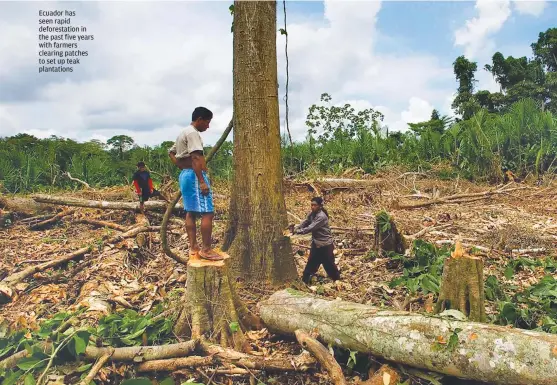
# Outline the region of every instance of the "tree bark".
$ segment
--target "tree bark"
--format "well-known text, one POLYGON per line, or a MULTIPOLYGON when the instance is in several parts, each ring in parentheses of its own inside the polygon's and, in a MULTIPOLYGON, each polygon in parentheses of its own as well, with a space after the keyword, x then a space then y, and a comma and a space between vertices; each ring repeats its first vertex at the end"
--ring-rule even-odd
POLYGON ((234 84, 234 175, 229 213, 230 217, 223 247, 232 257, 234 274, 247 280, 268 281, 275 283, 285 282, 298 278, 290 240, 282 234, 288 223, 283 191, 283 174, 281 159, 276 46, 276 1, 255 2, 245 1, 235 1, 234 5, 233 60, 234 84))
POLYGON ((477 257, 464 254, 461 243, 457 240, 455 249, 450 258, 445 259, 439 298, 434 312, 438 313, 446 309, 455 309, 460 311, 472 321, 481 322, 485 322, 487 319, 485 311, 485 299, 483 269, 483 261, 477 257))
POLYGON ((268 300, 260 303, 260 315, 270 331, 293 335, 297 329, 316 330, 325 342, 344 348, 374 355, 384 359, 456 377, 486 382, 498 385, 546 385, 555 384, 557 376, 557 335, 472 322, 466 322, 400 311, 387 311, 365 305, 339 300, 331 301, 290 289, 274 293, 268 300))

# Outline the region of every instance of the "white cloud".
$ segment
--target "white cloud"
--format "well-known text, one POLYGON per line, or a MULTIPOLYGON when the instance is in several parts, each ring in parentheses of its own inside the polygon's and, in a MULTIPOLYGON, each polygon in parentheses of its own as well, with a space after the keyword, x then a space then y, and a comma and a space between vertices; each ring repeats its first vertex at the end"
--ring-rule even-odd
MULTIPOLYGON (((349 104, 357 111, 371 108, 382 113, 385 117, 383 123, 384 126, 388 126, 390 132, 395 131, 404 131, 408 130, 408 123, 415 123, 427 121, 431 118, 431 112, 436 108, 427 101, 417 97, 411 97, 407 102, 407 107, 400 112, 396 112, 388 107, 379 105, 373 105, 369 102, 364 100, 343 100, 334 104, 337 106, 342 106, 346 104, 349 104)), ((437 108, 438 111, 446 106, 442 104, 441 108, 437 108)))
POLYGON ((403 111, 401 114, 401 119, 407 123, 416 123, 426 121, 430 119, 432 112, 434 108, 430 103, 420 98, 412 97, 409 102, 408 109, 403 111))
POLYGON ((479 68, 476 74, 476 79, 478 82, 476 85, 476 90, 486 90, 490 92, 501 92, 500 85, 496 81, 492 74, 482 68, 479 68))
POLYGON ((533 16, 537 17, 541 16, 543 12, 547 5, 547 1, 543 0, 519 0, 517 1, 513 1, 514 7, 519 13, 533 16))
MULTIPOLYGON (((205 105, 215 113, 211 127, 204 137, 205 143, 214 143, 232 117, 232 35, 229 30, 232 20, 227 3, 219 2, 84 2, 70 5, 78 8, 74 23, 85 25, 96 39, 82 46, 91 54, 69 74, 37 74, 36 12, 40 9, 70 9, 69 3, 0 2, 0 60, 0 136, 28 132, 44 138, 52 134, 81 140, 106 139, 118 134, 130 134, 138 144, 156 145, 166 140, 175 140, 180 125, 188 124, 194 106, 205 105)), ((354 106, 376 105, 385 115, 390 128, 406 129, 406 122, 426 120, 435 106, 442 111, 454 89, 452 68, 442 65, 435 56, 423 54, 389 55, 375 53, 375 44, 378 38, 377 21, 382 4, 378 1, 368 2, 326 1, 324 17, 290 18, 289 26, 290 128, 296 141, 306 136, 305 118, 310 105, 317 103, 322 92, 331 93, 333 102, 351 100, 354 106)), ((284 36, 277 34, 277 41, 281 124, 284 125, 284 97, 285 71, 284 36)))
POLYGON ((499 31, 511 14, 510 4, 510 0, 476 0, 475 7, 477 11, 477 16, 471 19, 466 21, 464 26, 455 31, 455 46, 464 46, 465 52, 465 56, 471 59, 491 55, 495 47, 495 43, 489 37, 499 31))

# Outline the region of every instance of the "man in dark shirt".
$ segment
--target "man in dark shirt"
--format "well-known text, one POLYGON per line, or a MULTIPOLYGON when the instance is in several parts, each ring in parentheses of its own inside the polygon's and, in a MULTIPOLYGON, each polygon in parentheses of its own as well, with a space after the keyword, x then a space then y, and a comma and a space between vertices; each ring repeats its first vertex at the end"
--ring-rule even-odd
POLYGON ((144 162, 141 161, 137 163, 138 170, 134 173, 133 178, 133 182, 140 201, 140 209, 143 214, 144 212, 144 202, 148 200, 150 197, 157 196, 161 196, 160 192, 155 189, 154 188, 152 180, 150 174, 147 170, 144 162))

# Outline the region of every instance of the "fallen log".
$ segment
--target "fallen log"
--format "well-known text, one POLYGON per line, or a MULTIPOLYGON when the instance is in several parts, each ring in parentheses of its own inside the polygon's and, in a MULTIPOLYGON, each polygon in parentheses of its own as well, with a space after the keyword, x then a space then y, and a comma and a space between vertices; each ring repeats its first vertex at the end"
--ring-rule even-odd
POLYGON ((46 214, 51 213, 55 214, 53 207, 45 204, 40 203, 34 200, 29 198, 14 197, 12 198, 3 198, 0 202, 0 209, 7 211, 11 211, 15 215, 22 217, 29 217, 41 214, 46 214))
MULTIPOLYGON (((103 209, 128 210, 140 212, 140 206, 139 202, 102 201, 82 199, 73 197, 51 195, 37 194, 32 196, 35 202, 60 205, 83 207, 103 209)), ((164 211, 167 207, 167 202, 154 200, 145 202, 145 209, 148 210, 164 211)), ((180 211, 183 207, 181 202, 176 205, 174 209, 176 211, 180 211)))
POLYGON ((42 221, 30 226, 31 231, 32 230, 37 230, 42 228, 48 225, 56 222, 60 219, 66 216, 71 215, 75 212, 75 208, 70 210, 65 210, 59 213, 48 219, 42 221))
POLYGON ((136 346, 117 348, 108 347, 100 348, 93 346, 87 346, 85 352, 85 358, 91 360, 98 359, 112 352, 110 359, 111 361, 128 362, 133 362, 155 360, 160 360, 170 358, 182 357, 186 356, 194 350, 198 346, 199 340, 195 339, 186 342, 157 346, 136 346))
POLYGON ((38 272, 43 271, 49 268, 57 266, 83 255, 91 250, 91 246, 87 246, 65 255, 57 259, 28 267, 18 272, 14 273, 3 279, 0 283, 0 304, 8 303, 12 301, 15 289, 15 285, 24 279, 38 272))
POLYGON ((193 356, 159 360, 152 360, 144 362, 138 365, 137 372, 151 372, 155 371, 172 372, 184 368, 192 367, 211 366, 216 364, 227 365, 233 365, 239 368, 245 368, 249 370, 264 370, 268 372, 276 372, 305 371, 314 367, 315 360, 308 355, 303 353, 294 357, 290 356, 282 358, 268 358, 241 353, 230 349, 225 349, 217 345, 213 345, 203 350, 210 356, 193 356))
POLYGON ((387 360, 460 378, 486 382, 498 385, 555 385, 557 377, 557 335, 472 322, 467 322, 401 311, 387 311, 361 304, 338 300, 330 301, 313 295, 290 289, 275 292, 268 300, 259 303, 260 315, 270 331, 283 334, 293 335, 297 329, 315 330, 323 341, 343 348, 371 354, 387 360))
POLYGON ((98 220, 87 218, 81 218, 76 222, 81 223, 90 224, 95 226, 111 228, 119 231, 123 231, 123 232, 128 230, 128 228, 112 222, 98 220))
POLYGON ((308 353, 303 351, 299 356, 278 357, 268 358, 240 352, 229 348, 225 348, 220 345, 201 343, 200 346, 204 353, 216 358, 218 362, 232 364, 238 367, 243 367, 249 369, 265 370, 270 372, 293 371, 305 371, 315 367, 316 360, 308 353))

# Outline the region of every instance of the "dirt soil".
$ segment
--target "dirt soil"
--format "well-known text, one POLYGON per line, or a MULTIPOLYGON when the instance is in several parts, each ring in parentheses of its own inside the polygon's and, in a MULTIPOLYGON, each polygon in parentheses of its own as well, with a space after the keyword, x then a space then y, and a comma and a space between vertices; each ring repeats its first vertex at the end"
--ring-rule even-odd
MULTIPOLYGON (((374 258, 370 252, 373 241, 374 214, 385 208, 394 218, 401 232, 406 235, 414 234, 427 227, 439 227, 419 237, 441 245, 453 242, 459 237, 467 248, 478 247, 484 260, 485 276, 493 274, 501 281, 522 288, 537 283, 544 271, 518 271, 509 281, 502 275, 508 261, 520 255, 537 258, 555 254, 557 238, 555 189, 549 182, 542 186, 525 183, 512 183, 509 192, 470 202, 436 204, 421 208, 397 209, 395 204, 426 201, 430 196, 442 198, 457 193, 478 193, 501 187, 475 184, 459 179, 443 180, 392 171, 379 176, 387 181, 386 186, 356 190, 332 190, 323 195, 334 235, 337 263, 341 271, 342 281, 336 285, 328 279, 322 268, 310 286, 303 289, 324 296, 368 304, 417 311, 426 311, 429 299, 425 296, 411 296, 404 287, 390 288, 388 282, 402 274, 402 268, 388 263, 389 258, 374 258)), ((13 329, 34 328, 42 320, 62 310, 70 311, 85 307, 89 309, 84 316, 93 323, 110 309, 115 310, 128 307, 144 313, 168 296, 184 289, 186 267, 165 256, 160 245, 159 233, 149 233, 146 250, 142 253, 132 253, 133 239, 107 246, 76 261, 36 274, 16 287, 17 295, 11 303, 0 305, 0 322, 13 329)), ((83 217, 111 222, 127 227, 134 225, 134 214, 125 211, 78 208, 74 214, 43 230, 31 231, 28 224, 17 220, 9 229, 0 229, 0 279, 31 265, 50 260, 87 245, 99 245, 105 235, 115 235, 117 230, 100 228, 76 221, 83 217)), ((314 195, 305 184, 285 182, 285 197, 291 223, 295 223, 294 217, 304 218, 310 212, 310 200, 314 195)), ((229 189, 225 183, 215 183, 216 207, 214 243, 218 246, 222 241, 227 218, 229 189)), ((78 191, 66 195, 91 199, 120 200, 134 200, 133 190, 127 187, 117 187, 92 192, 78 191)), ((253 341, 268 354, 279 352, 298 354, 302 351, 294 341, 286 341, 277 336, 267 336, 253 341)), ((316 372, 273 377, 277 384, 330 384, 326 372, 316 372)), ((239 287, 241 295, 251 309, 256 312, 256 303, 274 293, 270 287, 239 287)), ((308 237, 292 241, 300 277, 308 256, 310 241, 308 237)), ((187 248, 185 229, 178 227, 168 236, 172 247, 183 250, 187 248)), ((216 375, 215 383, 250 384, 249 376, 216 375)), ((106 365, 104 379, 125 372, 126 365, 106 365)), ((344 369, 349 383, 357 383, 357 377, 367 378, 367 371, 344 369)), ((208 380, 195 371, 180 371, 184 379, 194 376, 200 383, 208 380)), ((151 225, 160 225, 163 213, 147 212, 151 225)), ((412 374, 409 384, 429 383, 412 374)), ((488 302, 488 315, 496 312, 494 306, 488 302)), ((340 363, 345 367, 348 355, 340 363)), ((264 383, 272 384, 273 380, 265 379, 264 383)), ((378 361, 368 356, 372 363, 378 361)), ((103 383, 97 376, 96 383, 103 383)))

